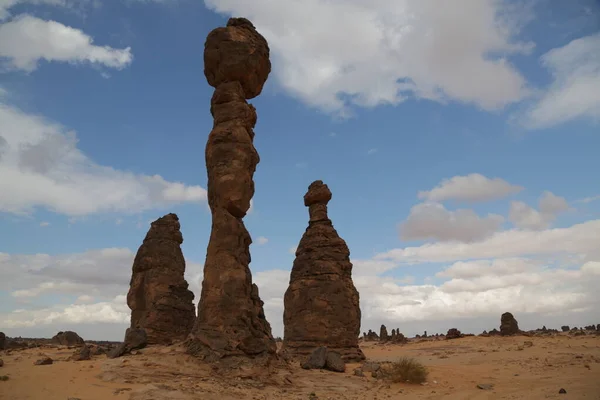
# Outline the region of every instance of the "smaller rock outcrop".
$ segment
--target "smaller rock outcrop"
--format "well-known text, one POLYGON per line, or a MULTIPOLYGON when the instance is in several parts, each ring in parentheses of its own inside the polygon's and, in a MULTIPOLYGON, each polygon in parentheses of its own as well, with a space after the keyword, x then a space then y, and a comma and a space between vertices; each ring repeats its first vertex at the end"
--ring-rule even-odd
POLYGON ((455 339, 463 337, 462 333, 459 330, 455 328, 450 328, 452 329, 449 329, 446 335, 446 339, 455 339))
POLYGON ((357 343, 360 332, 361 314, 359 303, 359 294, 352 281, 352 265, 348 246, 335 229, 328 215, 328 204, 332 197, 332 193, 326 184, 319 180, 311 183, 304 197, 304 205, 309 208, 309 224, 299 243, 290 277, 290 282, 284 296, 284 351, 292 356, 304 356, 311 353, 317 347, 325 346, 340 353, 345 361, 362 361, 365 357, 357 343))
POLYGON ((71 356, 71 360, 75 361, 79 361, 90 360, 91 358, 91 350, 89 346, 85 345, 80 349, 78 350, 71 356))
POLYGON ((146 330, 148 344, 170 344, 174 341, 183 341, 191 331, 195 320, 195 308, 193 304, 194 295, 188 288, 188 282, 184 279, 185 267, 185 260, 180 247, 183 241, 179 220, 176 214, 171 213, 164 216, 151 223, 151 227, 137 253, 133 265, 129 291, 127 297, 127 303, 132 311, 130 328, 146 330))
POLYGON ((51 340, 57 344, 69 346, 75 346, 84 344, 84 340, 75 332, 71 331, 61 331, 56 334, 51 340))
POLYGON ((381 342, 385 342, 389 340, 388 332, 386 326, 382 324, 380 328, 380 332, 379 337, 381 342))
POLYGON ((44 357, 40 359, 39 359, 34 362, 34 365, 49 365, 53 364, 53 359, 49 357, 44 357))
POLYGON ((517 321, 514 317, 510 312, 506 312, 501 315, 500 332, 502 336, 506 336, 518 334, 520 332, 517 321))
POLYGON ((378 341, 379 339, 379 337, 376 332, 373 332, 373 331, 369 329, 367 333, 365 333, 365 338, 364 336, 365 341, 378 341))
POLYGON ((345 372, 345 363, 339 353, 335 351, 330 351, 325 347, 317 347, 300 366, 304 369, 324 369, 336 372, 345 372))
POLYGON ((147 343, 147 335, 144 329, 136 329, 128 328, 126 332, 124 342, 118 346, 110 350, 107 354, 107 358, 116 358, 121 356, 133 350, 137 350, 146 347, 147 343))
POLYGON ((570 331, 570 327, 567 325, 563 325, 565 326, 561 326, 561 331, 564 332, 568 332, 570 331))

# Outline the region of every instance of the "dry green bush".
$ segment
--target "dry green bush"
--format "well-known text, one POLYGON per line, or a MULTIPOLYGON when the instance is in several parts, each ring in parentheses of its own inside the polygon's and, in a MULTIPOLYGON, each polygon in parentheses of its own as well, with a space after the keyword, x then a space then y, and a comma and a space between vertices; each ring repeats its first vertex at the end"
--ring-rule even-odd
POLYGON ((403 357, 398 360, 381 368, 383 369, 382 374, 385 379, 395 383, 404 383, 406 382, 416 384, 426 382, 428 374, 428 371, 426 367, 415 359, 406 357, 403 357))

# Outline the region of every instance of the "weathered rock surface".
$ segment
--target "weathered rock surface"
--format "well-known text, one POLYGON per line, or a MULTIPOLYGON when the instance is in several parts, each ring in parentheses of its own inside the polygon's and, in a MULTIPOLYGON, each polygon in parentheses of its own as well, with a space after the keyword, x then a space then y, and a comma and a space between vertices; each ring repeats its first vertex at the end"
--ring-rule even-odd
POLYGON ((389 340, 389 337, 388 332, 386 326, 382 324, 380 328, 380 332, 379 337, 380 337, 380 341, 384 342, 389 340))
POLYGON ((76 350, 72 356, 71 355, 71 360, 75 361, 79 361, 90 360, 91 358, 91 351, 89 346, 85 345, 79 350, 76 350))
POLYGON ((49 365, 53 364, 53 359, 52 359, 49 357, 44 357, 44 358, 36 360, 34 363, 34 365, 49 365))
POLYGON ((76 332, 70 331, 61 331, 56 334, 51 340, 55 343, 68 346, 83 345, 84 341, 76 332))
POLYGON ((253 284, 249 264, 251 260, 249 249, 252 240, 242 220, 249 208, 254 192, 253 175, 260 158, 253 144, 254 132, 257 116, 254 107, 245 101, 259 95, 271 69, 268 44, 247 18, 230 18, 226 27, 217 28, 209 34, 205 43, 204 57, 205 67, 204 72, 209 84, 216 89, 211 100, 211 112, 214 119, 214 124, 206 145, 205 154, 208 177, 208 201, 212 215, 212 229, 204 269, 204 277, 197 319, 188 342, 188 353, 213 361, 230 356, 270 356, 276 354, 276 344, 272 336, 271 328, 265 317, 257 286, 253 284))
POLYGON ((325 347, 318 347, 312 351, 312 352, 300 366, 304 369, 324 369, 335 372, 345 372, 346 366, 341 354, 336 351, 331 351, 325 347))
POLYGON ((107 358, 116 358, 121 356, 133 350, 137 350, 146 347, 147 343, 147 335, 144 329, 137 329, 127 328, 125 336, 123 343, 112 349, 107 353, 107 358))
POLYGON ((290 283, 284 297, 284 337, 283 348, 285 352, 298 356, 310 354, 316 347, 325 346, 329 349, 340 353, 344 361, 359 361, 365 358, 358 345, 360 330, 361 311, 359 305, 359 294, 352 281, 352 265, 349 258, 350 252, 344 240, 340 238, 327 214, 327 203, 333 198, 329 188, 321 181, 315 181, 309 187, 303 202, 309 209, 310 220, 309 225, 300 241, 291 273, 290 283))
POLYGON ((194 295, 188 288, 188 282, 184 279, 185 267, 185 260, 180 246, 183 241, 179 220, 176 214, 170 213, 153 222, 142 244, 138 250, 133 265, 129 291, 127 297, 128 306, 132 310, 130 327, 134 329, 145 329, 148 344, 170 344, 174 341, 184 340, 190 332, 195 321, 195 308, 193 304, 194 295))
POLYGON ((520 331, 516 320, 510 312, 506 312, 501 315, 501 319, 500 332, 502 336, 513 335, 518 334, 520 331))
POLYGON ((463 337, 462 333, 459 330, 455 328, 450 328, 452 329, 449 329, 446 335, 446 339, 455 339, 463 337))
POLYGON ((363 333, 363 337, 365 341, 375 341, 379 340, 379 337, 376 332, 374 332, 370 329, 369 328, 368 332, 363 333))

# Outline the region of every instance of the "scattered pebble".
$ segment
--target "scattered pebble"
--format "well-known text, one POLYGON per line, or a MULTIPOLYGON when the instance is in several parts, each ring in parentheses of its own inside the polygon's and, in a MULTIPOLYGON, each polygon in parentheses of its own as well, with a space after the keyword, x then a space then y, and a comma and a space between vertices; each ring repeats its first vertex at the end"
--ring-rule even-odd
POLYGON ((479 384, 478 383, 477 388, 484 390, 492 390, 493 388, 493 384, 479 384))
POLYGON ((562 387, 559 391, 559 394, 565 394, 567 393, 565 389, 563 388, 562 387))

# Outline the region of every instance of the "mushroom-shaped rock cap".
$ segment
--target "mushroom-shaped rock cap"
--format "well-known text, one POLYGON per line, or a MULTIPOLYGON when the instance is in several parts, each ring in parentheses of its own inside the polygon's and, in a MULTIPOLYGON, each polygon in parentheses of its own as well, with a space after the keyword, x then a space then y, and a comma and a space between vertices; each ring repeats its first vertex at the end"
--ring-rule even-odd
POLYGON ((210 32, 205 42, 204 59, 204 73, 209 84, 215 88, 223 83, 237 81, 241 83, 246 99, 254 98, 260 94, 271 70, 271 64, 269 58, 270 51, 266 40, 255 28, 251 22, 245 18, 230 18, 226 27, 219 27, 210 32))
POLYGON ((314 204, 326 204, 332 199, 332 194, 327 185, 325 184, 321 180, 317 180, 310 184, 307 192, 304 197, 304 204, 308 207, 314 204))

